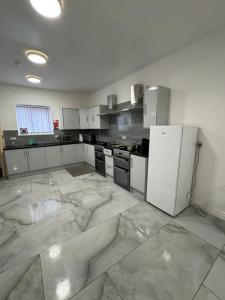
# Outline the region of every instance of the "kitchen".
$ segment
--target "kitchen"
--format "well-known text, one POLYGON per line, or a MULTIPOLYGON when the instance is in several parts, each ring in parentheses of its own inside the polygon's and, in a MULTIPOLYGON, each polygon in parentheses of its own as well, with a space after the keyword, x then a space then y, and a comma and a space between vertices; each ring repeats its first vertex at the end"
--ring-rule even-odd
POLYGON ((185 4, 175 0, 166 3, 143 0, 141 6, 133 1, 128 4, 101 2, 47 0, 41 4, 36 0, 23 0, 20 5, 11 0, 2 5, 0 37, 2 42, 0 81, 0 178, 0 299, 25 299, 27 294, 29 299, 123 299, 224 299, 225 291, 221 279, 225 273, 224 254, 225 239, 224 174, 224 74, 224 4, 199 1, 185 4), (135 20, 144 20, 133 26, 130 21, 135 16, 135 20), (29 278, 37 284, 28 289, 29 278))

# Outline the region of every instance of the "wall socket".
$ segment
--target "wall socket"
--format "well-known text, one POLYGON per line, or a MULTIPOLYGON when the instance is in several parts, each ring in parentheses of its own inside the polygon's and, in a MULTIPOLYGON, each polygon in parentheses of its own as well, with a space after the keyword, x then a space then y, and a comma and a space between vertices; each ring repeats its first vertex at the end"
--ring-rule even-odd
POLYGON ((126 140, 128 138, 126 136, 122 136, 122 140, 126 140))

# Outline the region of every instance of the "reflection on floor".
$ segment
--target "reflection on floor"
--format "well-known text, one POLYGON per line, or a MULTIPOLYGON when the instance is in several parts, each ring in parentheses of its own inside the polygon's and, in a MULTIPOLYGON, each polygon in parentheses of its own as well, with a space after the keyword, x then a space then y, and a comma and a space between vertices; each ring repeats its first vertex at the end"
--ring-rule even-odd
POLYGON ((89 165, 86 163, 80 163, 82 164, 78 164, 75 166, 66 168, 67 171, 74 177, 90 173, 94 172, 94 168, 89 165))
POLYGON ((8 181, 0 182, 0 299, 43 300, 57 299, 90 300, 119 300, 192 299, 198 300, 209 299, 225 300, 225 285, 223 284, 225 275, 225 223, 212 216, 203 217, 190 208, 174 219, 141 200, 136 194, 130 193, 115 185, 111 179, 92 173, 76 177, 71 176, 66 170, 62 170, 8 181))

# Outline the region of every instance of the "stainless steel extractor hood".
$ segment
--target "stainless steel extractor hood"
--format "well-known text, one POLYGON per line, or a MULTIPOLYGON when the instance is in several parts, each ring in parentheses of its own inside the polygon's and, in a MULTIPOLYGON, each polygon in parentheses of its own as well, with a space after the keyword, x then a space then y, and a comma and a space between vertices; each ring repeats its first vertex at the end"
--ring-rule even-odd
POLYGON ((125 106, 118 109, 117 108, 117 113, 121 112, 130 111, 138 111, 143 109, 143 101, 144 89, 143 85, 139 84, 136 84, 131 86, 131 98, 130 102, 128 102, 125 106))
POLYGON ((105 111, 100 114, 100 116, 111 115, 116 113, 117 111, 116 112, 117 100, 117 96, 115 95, 108 95, 107 97, 107 101, 108 107, 105 111))

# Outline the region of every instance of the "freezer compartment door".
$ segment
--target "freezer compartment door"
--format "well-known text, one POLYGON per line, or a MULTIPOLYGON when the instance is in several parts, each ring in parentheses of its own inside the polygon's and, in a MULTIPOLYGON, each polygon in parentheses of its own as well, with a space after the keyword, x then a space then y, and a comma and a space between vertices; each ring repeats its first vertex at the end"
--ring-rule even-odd
POLYGON ((177 185, 179 169, 179 162, 181 145, 182 135, 182 126, 150 126, 150 140, 148 172, 147 199, 147 201, 151 203, 155 206, 173 216, 174 216, 175 212, 175 208, 177 185))

